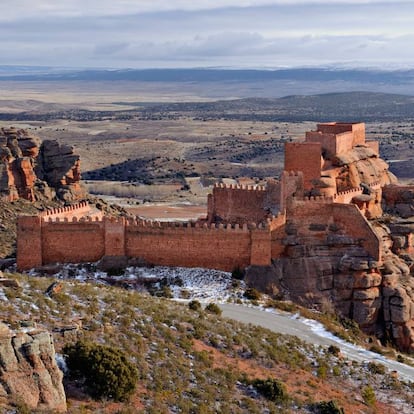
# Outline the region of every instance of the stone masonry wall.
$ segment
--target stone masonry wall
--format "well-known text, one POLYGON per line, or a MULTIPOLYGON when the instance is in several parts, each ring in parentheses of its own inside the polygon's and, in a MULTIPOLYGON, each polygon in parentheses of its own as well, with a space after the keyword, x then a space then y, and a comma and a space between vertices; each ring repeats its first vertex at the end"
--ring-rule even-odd
POLYGON ((268 214, 264 208, 267 201, 267 193, 264 187, 260 186, 255 187, 251 186, 242 186, 218 184, 213 189, 213 194, 209 197, 208 208, 208 221, 211 222, 223 221, 229 223, 241 223, 249 221, 258 222, 265 220, 268 214))
POLYGON ((285 166, 285 171, 300 171, 303 173, 305 189, 310 189, 312 186, 312 180, 319 179, 321 174, 321 144, 317 142, 313 143, 285 143, 285 158, 284 162, 285 166))
POLYGON ((50 263, 69 263, 97 261, 104 256, 118 256, 139 257, 152 264, 160 265, 213 268, 230 271, 237 267, 244 267, 250 265, 269 265, 271 260, 270 241, 270 230, 269 226, 258 228, 254 225, 241 227, 215 224, 202 226, 192 223, 157 223, 141 221, 137 222, 128 222, 123 219, 115 220, 107 218, 100 220, 87 219, 79 221, 75 218, 71 221, 45 221, 38 217, 20 217, 18 227, 18 238, 17 265, 20 271, 50 263))
POLYGON ((294 236, 308 237, 312 239, 320 237, 321 241, 325 239, 327 229, 331 226, 339 225, 347 235, 360 241, 360 245, 367 251, 374 260, 381 261, 381 243, 378 237, 366 219, 356 206, 352 204, 327 203, 323 201, 315 200, 292 200, 289 206, 287 225, 287 234, 289 231, 289 222, 295 223, 295 227, 299 229, 301 233, 294 236))

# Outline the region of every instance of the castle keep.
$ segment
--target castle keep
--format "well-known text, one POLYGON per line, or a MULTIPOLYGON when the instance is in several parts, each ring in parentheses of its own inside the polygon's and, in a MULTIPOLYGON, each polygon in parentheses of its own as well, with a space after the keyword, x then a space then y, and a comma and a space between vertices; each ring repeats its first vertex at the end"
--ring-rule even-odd
POLYGON ((304 142, 287 143, 285 147, 285 169, 279 181, 271 180, 264 186, 215 185, 208 199, 207 217, 196 222, 178 223, 164 223, 142 220, 110 219, 99 214, 91 215, 89 206, 84 203, 79 205, 48 212, 36 217, 25 216, 20 218, 18 224, 17 264, 20 271, 55 262, 79 262, 96 261, 105 256, 122 256, 140 258, 151 264, 160 265, 215 268, 230 271, 237 267, 243 268, 250 265, 267 266, 275 259, 283 256, 289 241, 289 229, 293 226, 304 238, 319 238, 321 242, 338 243, 351 239, 373 260, 381 261, 380 240, 367 220, 381 214, 381 196, 383 187, 395 182, 386 165, 378 156, 378 144, 365 141, 365 126, 361 123, 330 123, 317 125, 316 131, 307 132, 304 142), (358 166, 358 160, 363 160, 363 169, 358 166), (335 227, 335 239, 330 236, 335 227))

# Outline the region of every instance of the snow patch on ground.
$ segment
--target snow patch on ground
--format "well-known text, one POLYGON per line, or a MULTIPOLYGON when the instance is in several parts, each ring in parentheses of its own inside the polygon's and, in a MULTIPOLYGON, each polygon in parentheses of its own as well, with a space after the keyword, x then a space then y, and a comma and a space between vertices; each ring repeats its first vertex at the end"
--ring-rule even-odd
POLYGON ((232 279, 231 273, 212 269, 157 266, 153 267, 128 267, 121 273, 114 276, 103 271, 97 270, 95 264, 77 265, 69 265, 63 265, 55 276, 60 279, 74 279, 80 281, 102 281, 109 284, 121 285, 128 288, 133 288, 139 290, 144 290, 149 287, 160 289, 165 286, 169 287, 174 299, 196 299, 203 302, 221 302, 242 297, 245 286, 244 282, 232 279))

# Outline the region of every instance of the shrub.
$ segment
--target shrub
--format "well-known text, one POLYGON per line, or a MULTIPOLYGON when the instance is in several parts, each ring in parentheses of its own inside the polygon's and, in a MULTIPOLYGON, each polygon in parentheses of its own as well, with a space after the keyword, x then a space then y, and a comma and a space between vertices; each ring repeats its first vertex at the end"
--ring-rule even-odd
POLYGON ((214 314, 221 315, 222 313, 222 312, 218 305, 214 303, 211 303, 207 305, 205 309, 207 311, 214 314))
POLYGON ((244 270, 243 271, 240 267, 236 267, 232 272, 232 278, 238 280, 243 280, 245 275, 244 270))
POLYGON ((125 353, 122 350, 112 347, 79 341, 75 344, 67 344, 64 348, 64 352, 67 356, 66 361, 69 371, 72 377, 84 380, 84 384, 91 395, 97 398, 105 397, 117 401, 125 401, 135 391, 138 375, 137 369, 127 358, 125 353))
POLYGON ((188 303, 189 310, 190 309, 194 311, 199 311, 203 308, 202 307, 200 302, 196 300, 193 300, 188 303))
POLYGON ((245 291, 243 296, 251 300, 260 300, 261 298, 261 293, 255 288, 247 288, 245 291))
POLYGON ((361 394, 364 401, 367 405, 371 406, 375 405, 376 399, 374 389, 369 385, 368 385, 362 389, 362 393, 361 394))
POLYGON ((270 378, 264 379, 266 380, 261 379, 257 379, 252 382, 252 384, 257 390, 257 391, 267 399, 276 403, 283 403, 287 402, 289 398, 284 384, 278 380, 270 378))
POLYGON ((331 355, 338 356, 340 353, 340 348, 334 345, 330 345, 328 348, 328 353, 333 354, 331 355))
POLYGON ((328 370, 326 365, 324 364, 322 364, 318 366, 317 371, 317 376, 322 379, 326 379, 328 370))
POLYGON ((397 361, 401 363, 406 363, 406 359, 400 354, 398 354, 397 357, 397 361))
POLYGON ((316 403, 312 405, 312 411, 318 414, 343 414, 345 413, 343 408, 338 407, 337 403, 331 400, 329 401, 323 401, 316 403))
POLYGON ((376 374, 385 374, 386 370, 385 366, 381 364, 373 362, 369 362, 368 365, 368 369, 371 373, 376 374))

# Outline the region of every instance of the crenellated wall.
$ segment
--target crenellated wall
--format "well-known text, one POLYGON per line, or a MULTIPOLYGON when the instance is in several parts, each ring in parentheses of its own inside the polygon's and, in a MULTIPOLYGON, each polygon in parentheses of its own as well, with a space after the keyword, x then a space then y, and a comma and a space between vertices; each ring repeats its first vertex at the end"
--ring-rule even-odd
POLYGON ((208 198, 208 221, 211 223, 217 221, 221 221, 230 223, 256 222, 260 222, 266 219, 269 212, 264 208, 267 202, 268 194, 265 187, 261 186, 252 186, 226 185, 221 183, 215 185, 212 193, 208 198))
POLYGON ((65 207, 55 208, 40 213, 40 216, 47 220, 65 219, 63 218, 71 219, 75 217, 79 219, 87 216, 94 217, 103 218, 103 212, 99 210, 93 210, 87 201, 86 201, 70 205, 65 207))
POLYGON ((363 191, 362 188, 354 188, 346 191, 340 192, 334 195, 333 199, 335 203, 342 203, 349 204, 355 196, 362 194, 363 191))
POLYGON ((116 220, 105 218, 103 220, 90 218, 79 220, 75 217, 70 221, 66 218, 47 221, 40 217, 26 217, 19 218, 18 229, 18 240, 17 265, 20 271, 50 263, 64 263, 97 261, 104 256, 116 256, 139 257, 150 263, 160 265, 213 268, 230 271, 237 267, 245 267, 249 265, 269 265, 271 260, 270 241, 270 228, 268 224, 235 225, 186 223, 164 223, 145 221, 128 221, 123 218, 116 220))

